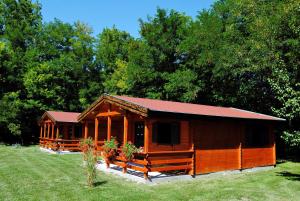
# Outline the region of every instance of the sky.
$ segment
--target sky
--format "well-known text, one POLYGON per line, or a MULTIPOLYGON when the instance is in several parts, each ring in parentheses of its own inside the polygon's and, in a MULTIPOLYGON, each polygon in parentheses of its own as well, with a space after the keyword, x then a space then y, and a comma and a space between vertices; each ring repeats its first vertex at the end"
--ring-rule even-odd
POLYGON ((209 8, 215 0, 105 0, 107 1, 101 0, 38 0, 42 5, 42 9, 43 21, 46 22, 52 21, 56 18, 64 22, 74 23, 78 20, 87 24, 92 27, 95 36, 99 34, 104 28, 110 28, 115 25, 118 29, 126 31, 135 37, 139 37, 139 24, 138 19, 146 20, 148 16, 154 16, 156 12, 157 7, 167 9, 173 9, 182 12, 194 18, 195 18, 200 10, 209 8))

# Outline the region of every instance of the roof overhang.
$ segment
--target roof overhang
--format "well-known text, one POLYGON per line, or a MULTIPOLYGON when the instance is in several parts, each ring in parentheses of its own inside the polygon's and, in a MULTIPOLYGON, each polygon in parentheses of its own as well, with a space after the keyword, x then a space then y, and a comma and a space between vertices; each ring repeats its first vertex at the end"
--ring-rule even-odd
POLYGON ((104 94, 101 96, 95 101, 84 111, 78 116, 78 120, 79 122, 83 120, 88 114, 96 109, 100 104, 104 103, 108 103, 119 106, 120 107, 123 109, 127 110, 136 114, 146 117, 148 117, 149 111, 149 109, 136 104, 130 102, 125 100, 120 99, 114 96, 108 94, 104 94))

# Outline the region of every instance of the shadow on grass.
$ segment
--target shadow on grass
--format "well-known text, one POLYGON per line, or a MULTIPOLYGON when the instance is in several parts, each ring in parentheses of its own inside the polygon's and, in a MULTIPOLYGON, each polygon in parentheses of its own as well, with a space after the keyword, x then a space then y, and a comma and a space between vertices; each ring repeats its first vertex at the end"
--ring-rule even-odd
POLYGON ((100 186, 107 183, 107 181, 98 181, 94 183, 94 187, 100 186))
POLYGON ((279 176, 281 176, 287 178, 289 180, 300 181, 300 174, 297 174, 286 171, 283 171, 276 174, 279 176))

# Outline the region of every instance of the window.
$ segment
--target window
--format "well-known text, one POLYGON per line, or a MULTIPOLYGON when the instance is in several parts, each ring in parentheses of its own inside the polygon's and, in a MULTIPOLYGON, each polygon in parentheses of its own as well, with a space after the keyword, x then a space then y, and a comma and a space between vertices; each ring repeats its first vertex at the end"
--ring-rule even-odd
POLYGON ((270 141, 269 140, 269 134, 268 129, 266 126, 258 124, 251 124, 247 125, 245 135, 245 146, 248 147, 263 147, 267 145, 269 145, 270 141))
POLYGON ((166 123, 162 122, 158 122, 153 124, 152 137, 152 142, 154 143, 171 145, 180 144, 180 124, 177 122, 166 123))

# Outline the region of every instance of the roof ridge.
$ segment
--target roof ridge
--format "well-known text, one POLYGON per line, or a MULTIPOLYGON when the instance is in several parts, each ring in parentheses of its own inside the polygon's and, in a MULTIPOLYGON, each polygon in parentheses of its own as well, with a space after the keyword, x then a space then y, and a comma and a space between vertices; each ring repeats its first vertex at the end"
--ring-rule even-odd
MULTIPOLYGON (((232 108, 230 107, 222 106, 210 105, 204 104, 194 103, 182 102, 178 101, 164 100, 159 99, 145 98, 136 97, 123 95, 109 95, 112 96, 119 99, 121 99, 117 97, 125 97, 137 99, 144 99, 156 101, 162 101, 167 102, 178 103, 182 104, 197 105, 205 106, 209 107, 213 107, 228 108, 232 108)), ((127 101, 126 99, 125 101, 127 101)))

